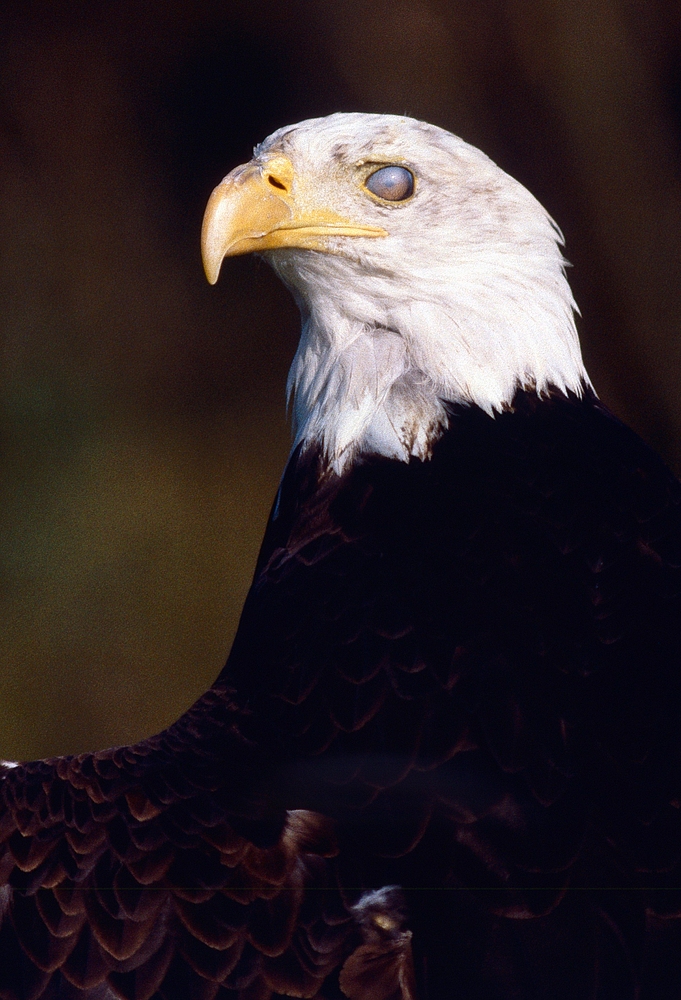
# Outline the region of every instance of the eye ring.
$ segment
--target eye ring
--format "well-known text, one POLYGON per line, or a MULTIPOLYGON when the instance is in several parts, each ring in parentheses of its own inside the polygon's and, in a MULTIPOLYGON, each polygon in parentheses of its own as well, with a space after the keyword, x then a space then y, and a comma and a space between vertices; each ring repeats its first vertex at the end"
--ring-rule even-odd
POLYGON ((406 167, 396 164, 392 164, 381 167, 368 176, 364 183, 365 188, 374 195, 384 201, 397 202, 408 200, 414 192, 415 180, 413 173, 406 167))

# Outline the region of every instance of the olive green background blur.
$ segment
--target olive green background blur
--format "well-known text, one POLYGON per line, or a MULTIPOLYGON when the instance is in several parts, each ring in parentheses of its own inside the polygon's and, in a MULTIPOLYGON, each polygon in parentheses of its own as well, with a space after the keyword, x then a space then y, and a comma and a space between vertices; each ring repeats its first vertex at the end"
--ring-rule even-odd
POLYGON ((215 678, 228 652, 289 441, 283 391, 299 325, 294 307, 265 265, 254 259, 228 260, 216 289, 203 280, 198 243, 203 208, 212 187, 270 131, 286 123, 343 109, 404 113, 442 125, 479 146, 538 195, 565 231, 572 283, 583 313, 582 344, 595 386, 607 403, 681 470, 681 4, 664 0, 396 0, 308 2, 301 0, 147 0, 143 2, 5 2, 0 17, 0 757, 21 758, 84 750, 137 739, 169 723, 215 678))

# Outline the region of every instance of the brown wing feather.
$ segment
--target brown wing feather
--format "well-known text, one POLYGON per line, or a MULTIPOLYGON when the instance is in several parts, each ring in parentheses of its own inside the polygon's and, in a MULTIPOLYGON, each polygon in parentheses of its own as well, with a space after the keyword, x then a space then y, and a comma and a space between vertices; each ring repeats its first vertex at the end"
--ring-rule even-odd
MULTIPOLYGON (((0 861, 7 883, 0 912, 0 996, 5 1000, 34 1000, 66 983, 84 993, 106 983, 128 1000, 214 995, 220 985, 231 995, 269 997, 274 991, 312 998, 347 952, 353 925, 329 879, 328 861, 337 851, 332 823, 304 810, 285 814, 268 846, 257 846, 229 823, 229 806, 218 806, 224 788, 211 798, 180 776, 161 772, 156 763, 140 776, 140 761, 154 761, 149 745, 6 769, 0 787, 5 806, 0 861), (320 925, 333 928, 333 935, 320 935, 320 925)), ((163 759, 163 749, 157 740, 156 753, 163 759)))

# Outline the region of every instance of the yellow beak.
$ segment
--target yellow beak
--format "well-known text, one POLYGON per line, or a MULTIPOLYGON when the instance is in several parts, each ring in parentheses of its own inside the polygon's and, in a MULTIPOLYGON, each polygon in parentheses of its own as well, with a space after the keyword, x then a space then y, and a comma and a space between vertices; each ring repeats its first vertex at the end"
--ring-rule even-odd
POLYGON ((287 157, 278 155, 262 165, 252 161, 233 170, 212 192, 204 214, 201 242, 204 267, 209 283, 216 284, 223 257, 286 247, 295 247, 329 252, 327 236, 381 237, 389 235, 382 228, 357 224, 326 208, 310 207, 310 197, 294 198, 294 167, 287 157))

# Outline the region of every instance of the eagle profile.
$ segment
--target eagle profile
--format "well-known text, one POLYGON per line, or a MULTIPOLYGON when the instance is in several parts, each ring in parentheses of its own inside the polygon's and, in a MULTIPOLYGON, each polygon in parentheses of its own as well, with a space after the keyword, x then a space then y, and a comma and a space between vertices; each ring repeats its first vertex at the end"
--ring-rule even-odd
POLYGON ((557 227, 534 198, 479 151, 441 129, 408 118, 342 113, 279 130, 257 147, 250 163, 232 171, 211 195, 202 231, 205 268, 213 283, 225 256, 260 252, 292 291, 302 314, 302 335, 288 381, 295 437, 228 662, 213 686, 172 727, 136 745, 0 768, 0 1000, 269 1000, 282 997, 356 1000, 677 1000, 681 985, 681 487, 658 457, 597 400, 582 362, 557 227))

